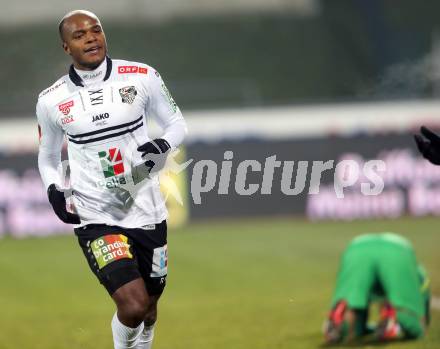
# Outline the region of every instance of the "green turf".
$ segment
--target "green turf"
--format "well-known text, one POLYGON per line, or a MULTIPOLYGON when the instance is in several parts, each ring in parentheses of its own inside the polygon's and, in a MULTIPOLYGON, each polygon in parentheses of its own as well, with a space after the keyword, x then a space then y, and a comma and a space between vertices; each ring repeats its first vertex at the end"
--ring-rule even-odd
MULTIPOLYGON (((212 222, 193 224, 184 229, 171 231, 169 235, 170 261, 169 284, 161 302, 154 349, 265 349, 318 348, 321 344, 320 328, 326 313, 334 281, 339 255, 350 238, 359 233, 389 230, 402 233, 413 241, 419 258, 426 266, 431 274, 433 294, 440 295, 440 243, 439 220, 434 218, 420 219, 407 218, 393 221, 364 221, 345 223, 312 223, 301 220, 282 219, 212 222)), ((0 240, 0 349, 7 349, 97 349, 111 348, 110 320, 114 311, 112 302, 89 270, 73 235, 53 238, 16 240, 8 239, 0 240)), ((433 323, 426 338, 418 342, 390 345, 389 348, 440 348, 440 312, 433 310, 433 323)))

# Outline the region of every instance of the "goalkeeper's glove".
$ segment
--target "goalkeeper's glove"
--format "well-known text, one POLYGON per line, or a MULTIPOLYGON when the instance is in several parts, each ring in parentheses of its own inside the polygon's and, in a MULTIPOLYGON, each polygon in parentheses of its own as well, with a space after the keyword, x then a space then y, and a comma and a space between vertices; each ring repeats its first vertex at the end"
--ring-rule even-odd
POLYGON ((79 224, 81 223, 80 219, 78 215, 67 211, 65 195, 63 191, 58 190, 55 184, 51 184, 47 190, 49 201, 52 206, 55 213, 62 222, 69 224, 79 224))
POLYGON ((166 140, 161 138, 157 138, 142 145, 137 148, 138 151, 142 153, 141 157, 145 160, 145 165, 146 165, 150 173, 159 171, 165 166, 166 158, 171 148, 170 144, 166 140))
POLYGON ((440 165, 440 137, 426 127, 422 126, 420 130, 422 135, 414 135, 414 136, 418 149, 423 156, 425 158, 435 165, 440 165))

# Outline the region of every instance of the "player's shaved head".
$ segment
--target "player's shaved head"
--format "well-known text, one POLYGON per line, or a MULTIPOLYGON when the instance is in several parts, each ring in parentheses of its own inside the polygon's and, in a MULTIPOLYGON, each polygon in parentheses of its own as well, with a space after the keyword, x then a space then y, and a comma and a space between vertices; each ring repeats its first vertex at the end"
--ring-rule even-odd
POLYGON ((92 12, 84 10, 76 10, 68 13, 62 18, 59 24, 59 32, 62 42, 62 46, 65 52, 72 57, 73 63, 76 68, 84 70, 93 70, 104 60, 107 53, 107 47, 105 35, 98 17, 92 12))
POLYGON ((63 42, 64 40, 64 30, 65 26, 69 23, 69 21, 75 18, 75 17, 79 17, 83 16, 95 19, 100 25, 100 21, 99 19, 93 12, 86 10, 73 10, 64 15, 62 19, 60 21, 58 27, 60 37, 63 42))

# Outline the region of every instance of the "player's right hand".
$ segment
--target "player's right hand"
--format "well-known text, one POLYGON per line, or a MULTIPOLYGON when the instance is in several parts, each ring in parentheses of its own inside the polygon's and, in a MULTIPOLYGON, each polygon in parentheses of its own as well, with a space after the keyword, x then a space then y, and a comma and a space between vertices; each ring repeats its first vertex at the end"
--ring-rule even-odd
POLYGON ((424 126, 422 126, 420 130, 422 135, 416 134, 414 136, 418 149, 423 156, 425 158, 435 165, 440 165, 440 137, 436 134, 424 126))
POLYGON ((80 219, 78 215, 67 211, 65 195, 63 191, 58 190, 55 184, 51 184, 47 189, 48 197, 49 201, 52 206, 55 213, 62 222, 69 224, 79 224, 81 223, 80 219))

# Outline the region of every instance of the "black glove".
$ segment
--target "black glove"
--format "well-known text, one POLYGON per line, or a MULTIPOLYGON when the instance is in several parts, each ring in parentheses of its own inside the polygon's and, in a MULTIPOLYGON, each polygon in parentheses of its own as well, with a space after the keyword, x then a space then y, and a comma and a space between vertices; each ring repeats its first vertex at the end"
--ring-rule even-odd
POLYGON ((65 196, 63 192, 57 189, 55 184, 51 184, 47 190, 49 201, 52 206, 55 213, 62 222, 69 224, 79 224, 81 223, 80 219, 78 215, 67 211, 66 202, 65 196))
POLYGON ((440 165, 440 137, 426 127, 422 126, 420 130, 421 133, 424 137, 418 134, 414 136, 418 149, 423 156, 425 158, 435 165, 440 165))
POLYGON ((145 164, 149 170, 149 172, 157 172, 164 167, 168 153, 171 148, 170 144, 164 139, 159 138, 143 144, 136 149, 142 153, 142 158, 147 157, 145 164))

